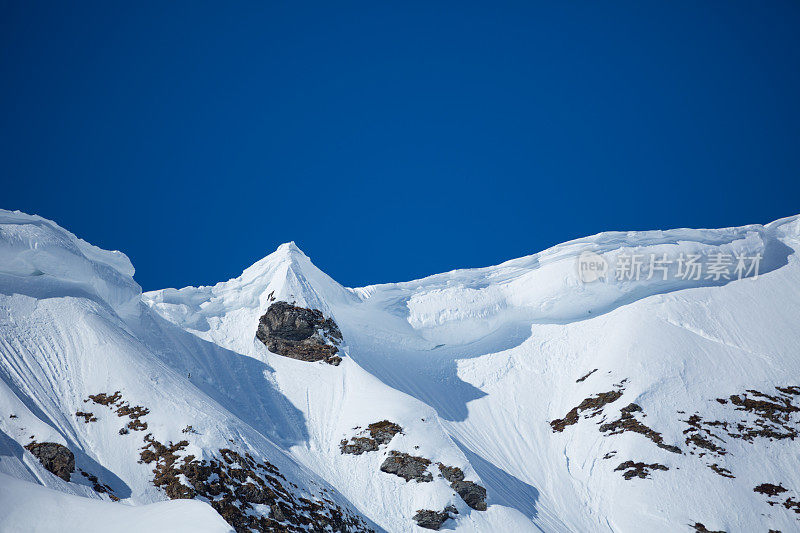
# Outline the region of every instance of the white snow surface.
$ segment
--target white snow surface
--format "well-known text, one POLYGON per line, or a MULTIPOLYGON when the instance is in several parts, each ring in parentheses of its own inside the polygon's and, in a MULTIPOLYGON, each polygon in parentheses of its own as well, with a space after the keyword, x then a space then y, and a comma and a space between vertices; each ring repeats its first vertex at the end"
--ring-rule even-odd
POLYGON ((198 500, 172 500, 137 506, 127 506, 76 496, 24 481, 4 474, 0 474, 0 521, 5 530, 35 533, 57 533, 67 531, 79 531, 83 533, 106 533, 110 531, 124 533, 166 531, 174 533, 230 533, 234 530, 209 505, 198 500), (35 518, 31 516, 31 506, 36 505, 35 518))
MULTIPOLYGON (((24 512, 33 505, 120 521, 160 520, 168 531, 190 530, 196 516, 214 515, 210 507, 200 502, 170 502, 152 483, 151 466, 137 463, 141 435, 119 435, 120 419, 90 403, 100 420, 87 424, 75 416, 89 394, 120 390, 130 403, 149 407, 148 428, 162 442, 182 440, 181 427, 195 427, 187 452, 203 458, 212 450, 230 445, 273 463, 300 488, 314 494, 324 488, 337 504, 361 514, 377 531, 424 532, 411 519, 417 510, 455 505, 460 513, 442 528, 464 532, 569 531, 690 531, 697 521, 714 531, 798 531, 800 515, 752 491, 760 483, 782 484, 788 497, 800 498, 797 440, 726 440, 727 454, 715 458, 689 453, 683 421, 696 411, 709 419, 729 417, 732 409, 714 400, 750 390, 774 393, 774 386, 800 385, 800 216, 740 228, 600 233, 492 267, 454 271, 409 282, 346 289, 317 268, 294 243, 284 244, 236 278, 213 286, 141 292, 123 253, 99 250, 44 218, 0 210, 0 506, 23 510, 0 512, 0 531, 53 531, 52 514, 24 512), (586 250, 612 261, 625 254, 761 254, 759 276, 729 280, 641 279, 637 281, 580 283, 575 261, 586 250), (320 310, 338 323, 344 338, 339 366, 299 361, 271 353, 254 337, 258 322, 273 298, 320 310), (23 446, 32 440, 64 443, 75 453, 77 466, 100 477, 123 500, 112 504, 78 474, 68 483, 47 472, 23 446), (401 424, 404 432, 378 451, 355 456, 340 453, 339 443, 370 423, 386 419, 401 424), (638 418, 683 452, 671 453, 639 433, 604 434, 597 425, 617 419, 622 406, 637 403, 646 416, 638 418), (378 469, 390 449, 430 458, 432 483, 407 482, 378 469), (487 488, 487 511, 471 510, 438 475, 437 462, 462 468, 467 478, 487 488), (623 396, 599 413, 555 433, 549 425, 586 399, 622 383, 623 396), (624 479, 616 467, 625 460, 666 465, 669 471, 653 470, 646 479, 624 479), (726 478, 708 468, 712 462, 734 473, 726 478)), ((225 530, 225 523, 208 518, 202 527, 225 530)), ((65 531, 87 531, 74 516, 65 531)))

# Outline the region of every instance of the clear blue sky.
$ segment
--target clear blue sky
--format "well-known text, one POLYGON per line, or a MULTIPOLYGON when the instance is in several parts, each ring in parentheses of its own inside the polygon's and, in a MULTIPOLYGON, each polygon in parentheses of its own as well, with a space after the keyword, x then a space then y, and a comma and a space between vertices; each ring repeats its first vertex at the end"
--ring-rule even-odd
POLYGON ((318 266, 346 285, 405 280, 460 267, 484 266, 538 251, 556 243, 605 230, 728 226, 767 221, 800 212, 800 3, 795 1, 581 2, 44 2, 0 1, 0 156, 2 163, 0 206, 50 217, 88 241, 129 254, 145 289, 213 283, 236 275, 284 241, 295 240, 318 266))

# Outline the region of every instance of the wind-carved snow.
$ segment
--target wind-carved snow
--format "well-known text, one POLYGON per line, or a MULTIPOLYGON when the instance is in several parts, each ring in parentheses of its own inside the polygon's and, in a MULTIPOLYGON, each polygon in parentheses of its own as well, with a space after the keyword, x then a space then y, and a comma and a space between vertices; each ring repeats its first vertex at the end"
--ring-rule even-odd
POLYGON ((142 289, 133 280, 134 269, 128 258, 120 252, 103 250, 84 241, 50 221, 37 216, 0 210, 0 286, 4 292, 9 291, 30 292, 37 298, 68 295, 82 296, 99 300, 120 312, 128 311, 138 304, 142 289))
MULTIPOLYGON (((74 417, 87 393, 120 389, 133 401, 150 404, 149 425, 160 440, 181 440, 180 428, 191 424, 199 434, 191 437, 188 452, 200 456, 233 440, 260 458, 269 458, 302 487, 329 487, 336 500, 387 531, 421 531, 411 519, 420 508, 438 511, 454 504, 459 512, 442 527, 461 531, 692 531, 699 522, 712 531, 795 530, 800 523, 790 504, 800 493, 797 439, 736 438, 736 423, 758 429, 757 417, 725 399, 758 393, 791 403, 800 372, 797 324, 800 319, 800 217, 731 229, 601 233, 493 267, 455 271, 409 282, 346 289, 318 269, 293 242, 284 245, 231 280, 213 286, 153 291, 139 299, 122 254, 97 250, 46 220, 2 211, 0 334, 0 428, 13 443, 27 443, 28 433, 76 448, 76 462, 99 471, 129 504, 143 504, 165 498, 149 481, 149 467, 130 462, 137 440, 119 440, 113 418, 87 424, 74 417), (759 277, 682 279, 678 276, 580 282, 577 259, 589 250, 612 264, 625 254, 761 256, 759 277), (260 316, 276 300, 316 309, 335 321, 343 335, 338 367, 272 355, 254 336, 260 316), (379 470, 390 450, 457 467, 487 490, 487 511, 470 509, 431 466, 432 482, 410 482, 379 470), (383 419, 403 428, 375 452, 341 454, 340 443, 383 419), (764 483, 781 484, 787 495, 772 504, 753 488, 764 483), (717 424, 698 431, 688 422, 693 415, 717 424), (696 447, 704 437, 726 453, 696 447), (567 420, 559 432, 552 428, 554 420, 567 420), (68 255, 64 270, 53 263, 68 255)), ((17 455, 0 456, 0 471, 63 492, 98 498, 85 484, 65 483, 46 472, 17 447, 17 455)), ((790 408, 786 425, 799 423, 790 408)))

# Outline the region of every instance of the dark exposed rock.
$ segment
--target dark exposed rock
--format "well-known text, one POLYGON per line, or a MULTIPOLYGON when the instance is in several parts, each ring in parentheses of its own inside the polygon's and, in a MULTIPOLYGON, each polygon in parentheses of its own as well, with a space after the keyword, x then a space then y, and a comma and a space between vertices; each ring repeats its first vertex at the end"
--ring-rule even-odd
POLYGON ((707 529, 705 525, 699 522, 694 523, 691 527, 693 527, 696 533, 727 533, 724 531, 714 530, 714 531, 707 529))
POLYGON ((443 477, 443 478, 452 483, 458 481, 464 481, 465 476, 461 468, 448 466, 438 462, 438 466, 443 477))
POLYGON ((485 488, 471 481, 464 481, 465 476, 463 470, 457 467, 447 466, 441 463, 437 463, 443 478, 449 482, 452 489, 472 508, 484 512, 487 508, 485 501, 487 492, 485 488))
POLYGON ((620 419, 601 425, 599 429, 602 432, 610 432, 609 435, 614 435, 623 433, 627 431, 638 433, 645 436, 652 441, 659 447, 673 453, 681 453, 680 449, 676 446, 664 443, 662 435, 635 418, 634 413, 643 411, 638 404, 632 403, 621 409, 620 419))
POLYGON ((374 439, 366 437, 354 437, 349 441, 345 439, 340 442, 340 450, 342 454, 360 455, 366 452, 376 451, 379 449, 377 441, 374 439))
MULTIPOLYGON (((793 405, 789 393, 783 393, 786 397, 773 396, 754 390, 748 390, 747 392, 761 399, 748 398, 747 394, 737 395, 733 395, 728 398, 732 404, 736 405, 738 410, 747 411, 770 420, 776 424, 780 424, 789 421, 789 414, 800 412, 800 407, 793 405)), ((783 390, 792 390, 790 387, 783 390)))
POLYGON ((721 456, 727 453, 725 449, 709 439, 713 438, 721 443, 725 442, 710 430, 714 427, 728 428, 728 423, 719 421, 704 421, 701 416, 696 413, 684 421, 689 427, 682 432, 689 435, 685 441, 687 445, 696 450, 701 449, 716 455, 721 456))
MULTIPOLYGON (((118 417, 122 417, 126 416, 132 420, 126 425, 125 431, 120 430, 120 434, 126 434, 128 430, 141 431, 146 430, 148 426, 147 422, 143 422, 139 419, 147 415, 150 411, 146 407, 140 406, 132 406, 127 402, 123 402, 121 391, 116 391, 112 394, 102 393, 91 395, 84 402, 92 401, 96 404, 106 406, 115 411, 118 417)), ((96 420, 91 413, 77 412, 76 415, 85 417, 86 423, 96 420)))
POLYGON ((119 499, 113 492, 110 486, 104 484, 99 481, 98 477, 90 473, 80 470, 81 475, 88 479, 92 484, 93 490, 99 493, 105 493, 109 496, 112 501, 119 501, 119 499))
POLYGON ((274 501, 274 493, 270 494, 263 490, 253 483, 249 482, 240 485, 235 489, 234 494, 241 500, 253 504, 268 504, 272 501, 274 501))
POLYGON ((725 455, 727 452, 722 447, 718 446, 708 439, 699 434, 694 434, 687 437, 685 441, 687 445, 690 445, 696 448, 701 448, 719 455, 725 455))
POLYGON ((39 443, 33 442, 25 446, 41 463, 47 470, 66 481, 70 481, 70 474, 75 471, 75 463, 74 454, 66 447, 60 444, 49 442, 39 443))
POLYGON ((719 475, 723 477, 730 478, 732 479, 736 477, 731 473, 731 471, 721 466, 716 463, 714 463, 707 466, 719 475))
POLYGON ((296 306, 280 301, 271 304, 266 313, 260 318, 256 336, 271 352, 284 356, 305 361, 324 361, 337 366, 341 361, 341 357, 337 356, 338 350, 337 346, 343 338, 338 327, 332 319, 324 317, 321 311, 296 306))
POLYGON ((588 417, 593 417, 600 413, 604 406, 617 400, 622 396, 621 384, 619 384, 617 389, 611 391, 600 393, 595 396, 586 398, 577 406, 570 410, 564 418, 551 421, 550 424, 554 432, 562 432, 568 426, 578 423, 580 413, 584 411, 591 411, 588 417))
POLYGON ((116 391, 116 392, 110 395, 105 393, 101 393, 93 395, 89 395, 89 399, 98 404, 108 406, 114 405, 117 401, 121 400, 122 396, 120 391, 116 391))
POLYGON ((782 505, 787 509, 792 511, 796 514, 800 514, 800 501, 790 497, 785 500, 782 505))
POLYGON ((179 456, 189 443, 185 441, 163 444, 148 434, 145 438, 145 444, 140 453, 141 463, 155 464, 153 484, 162 488, 170 499, 191 498, 204 498, 238 533, 267 532, 334 531, 341 532, 372 532, 361 519, 323 497, 316 501, 293 495, 278 478, 285 479, 275 466, 266 461, 259 463, 247 453, 243 455, 231 449, 220 449, 218 458, 207 460, 198 460, 193 455, 179 456), (263 505, 269 508, 269 515, 265 516, 255 505, 263 505))
POLYGON ((271 507, 271 514, 274 519, 279 522, 283 522, 287 520, 280 506, 273 504, 271 507))
POLYGON ((670 470, 665 465, 657 464, 659 463, 648 464, 641 462, 635 462, 630 460, 622 463, 615 468, 615 471, 623 471, 623 477, 627 480, 637 477, 644 479, 648 477, 651 470, 661 470, 665 471, 670 470))
POLYGON ((397 434, 402 432, 402 427, 397 424, 384 419, 383 421, 376 422, 368 425, 367 429, 372 437, 379 444, 386 444, 397 434))
POLYGON ((595 372, 599 369, 594 369, 589 372, 576 380, 576 383, 580 383, 584 381, 589 377, 595 372))
POLYGON ((149 409, 141 406, 131 406, 127 403, 126 403, 119 406, 116 411, 117 415, 120 417, 128 416, 130 419, 137 420, 143 416, 147 415, 149 413, 149 409))
POLYGON ((402 427, 397 424, 387 420, 383 420, 368 425, 365 431, 369 433, 370 437, 352 437, 349 441, 345 439, 340 442, 340 450, 342 454, 348 454, 359 455, 366 452, 377 451, 380 445, 387 444, 397 434, 402 432, 402 427))
POLYGON ((443 523, 453 515, 459 513, 453 505, 445 507, 443 511, 439 512, 425 509, 417 511, 413 518, 419 527, 434 530, 439 530, 443 523))
POLYGON ((432 481, 432 475, 426 471, 431 461, 423 457, 412 456, 408 454, 392 450, 388 456, 380 467, 381 472, 393 474, 403 478, 407 481, 413 479, 418 482, 428 482, 432 481))
POLYGON ((138 431, 142 431, 147 430, 148 426, 147 422, 142 422, 138 419, 134 419, 129 422, 126 426, 126 428, 131 430, 138 431))
POLYGON ((451 484, 451 486, 467 505, 476 510, 480 511, 484 511, 487 509, 487 505, 485 501, 487 493, 485 488, 471 481, 456 481, 451 484))
POLYGON ((78 411, 75 413, 77 417, 82 418, 83 418, 85 423, 87 423, 97 421, 97 419, 92 412, 88 412, 78 411))
POLYGON ((723 447, 728 437, 749 442, 764 438, 772 440, 794 439, 800 436, 800 407, 794 404, 795 397, 800 395, 800 387, 795 386, 775 387, 779 394, 768 394, 751 389, 742 394, 732 395, 727 399, 717 398, 717 403, 734 408, 727 420, 704 420, 697 412, 684 421, 688 426, 683 434, 687 434, 686 443, 690 448, 690 453, 698 452, 700 456, 708 454, 719 456, 725 455, 728 451, 723 447))
MULTIPOLYGON (((763 494, 769 497, 775 497, 789 491, 785 488, 780 484, 776 485, 771 483, 764 483, 755 487, 753 490, 757 493, 763 494)), ((796 514, 800 514, 800 501, 792 497, 788 497, 782 503, 779 499, 766 501, 771 506, 780 504, 786 509, 792 511, 796 514)))
POLYGON ((755 487, 753 490, 758 493, 764 494, 768 496, 775 496, 782 493, 787 492, 787 489, 780 485, 776 485, 769 483, 764 483, 755 487))

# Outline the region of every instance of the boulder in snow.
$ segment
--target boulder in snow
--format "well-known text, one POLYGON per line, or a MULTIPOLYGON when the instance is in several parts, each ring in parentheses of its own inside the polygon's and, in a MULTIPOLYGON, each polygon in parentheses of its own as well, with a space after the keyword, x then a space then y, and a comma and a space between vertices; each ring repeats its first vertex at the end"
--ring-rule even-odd
POLYGON ((440 512, 426 509, 418 510, 412 519, 416 522, 418 526, 426 529, 439 530, 440 528, 447 519, 451 518, 451 515, 458 514, 458 512, 454 506, 450 505, 440 512))
POLYGON ((426 471, 431 461, 423 457, 412 456, 408 454, 392 450, 379 469, 383 472, 393 474, 403 478, 407 481, 413 479, 418 482, 428 482, 432 481, 432 475, 426 471))
POLYGON ((330 318, 325 318, 321 311, 296 306, 280 301, 271 304, 266 313, 260 318, 256 336, 271 352, 303 361, 323 361, 337 366, 342 358, 337 356, 338 346, 342 339, 342 335, 336 323, 330 318))
POLYGON ((49 442, 39 443, 33 442, 24 447, 36 457, 47 470, 66 481, 70 481, 70 474, 75 471, 75 462, 74 455, 67 447, 60 444, 49 442))

